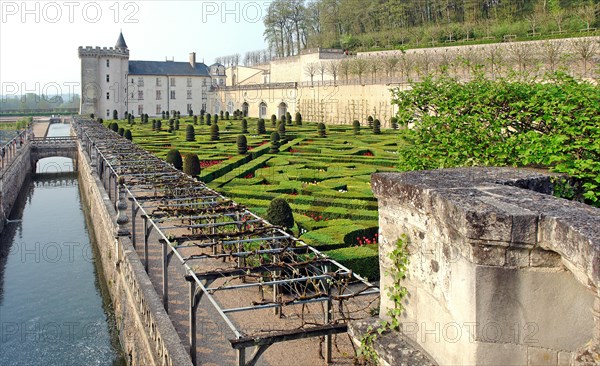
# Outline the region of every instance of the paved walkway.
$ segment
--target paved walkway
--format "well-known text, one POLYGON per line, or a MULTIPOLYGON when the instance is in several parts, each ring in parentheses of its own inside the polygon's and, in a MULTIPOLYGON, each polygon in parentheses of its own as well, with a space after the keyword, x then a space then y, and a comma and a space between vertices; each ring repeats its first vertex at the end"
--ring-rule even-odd
POLYGON ((46 135, 48 131, 50 123, 48 122, 34 122, 33 125, 33 132, 35 137, 46 137, 46 135))

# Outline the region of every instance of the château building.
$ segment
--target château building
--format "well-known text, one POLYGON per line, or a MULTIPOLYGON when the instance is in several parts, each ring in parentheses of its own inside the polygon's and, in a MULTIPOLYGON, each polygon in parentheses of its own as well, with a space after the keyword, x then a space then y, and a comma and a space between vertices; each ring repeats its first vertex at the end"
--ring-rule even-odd
POLYGON ((100 47, 79 47, 78 53, 81 60, 81 102, 80 113, 88 115, 92 113, 99 117, 111 118, 116 110, 120 119, 127 112, 137 116, 144 114, 152 116, 160 115, 164 111, 179 111, 187 114, 190 110, 198 114, 201 109, 207 110, 208 96, 211 86, 223 86, 225 82, 225 66, 218 64, 208 66, 201 62, 197 62, 195 52, 190 53, 188 62, 176 62, 172 60, 160 61, 139 61, 129 60, 129 49, 121 32, 114 48, 100 47))

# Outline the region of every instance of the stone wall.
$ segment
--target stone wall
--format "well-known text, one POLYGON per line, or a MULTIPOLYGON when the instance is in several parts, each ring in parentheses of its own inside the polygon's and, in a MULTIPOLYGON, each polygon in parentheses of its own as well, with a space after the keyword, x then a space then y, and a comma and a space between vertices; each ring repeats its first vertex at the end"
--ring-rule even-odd
POLYGON ((89 158, 79 144, 79 179, 83 202, 87 207, 89 223, 97 242, 101 262, 110 293, 114 308, 120 341, 129 364, 133 366, 160 365, 191 365, 191 360, 176 331, 138 257, 129 237, 122 236, 115 240, 116 228, 116 211, 94 170, 89 158))
POLYGON ((2 232, 6 220, 9 216, 15 201, 21 190, 21 188, 25 180, 31 171, 30 146, 29 144, 24 144, 17 152, 16 158, 11 161, 0 174, 0 232, 2 232))
MULTIPOLYGON (((437 363, 445 365, 571 365, 594 355, 600 342, 600 298, 598 294, 600 267, 600 210, 586 205, 553 197, 551 176, 543 172, 505 168, 467 168, 416 172, 375 174, 372 178, 372 188, 379 202, 381 289, 384 295, 390 284, 388 256, 403 233, 408 236, 410 261, 409 272, 404 284, 409 292, 405 302, 406 312, 401 337, 407 337, 424 349, 437 363)), ((384 315, 393 304, 386 296, 382 296, 380 314, 384 315)))

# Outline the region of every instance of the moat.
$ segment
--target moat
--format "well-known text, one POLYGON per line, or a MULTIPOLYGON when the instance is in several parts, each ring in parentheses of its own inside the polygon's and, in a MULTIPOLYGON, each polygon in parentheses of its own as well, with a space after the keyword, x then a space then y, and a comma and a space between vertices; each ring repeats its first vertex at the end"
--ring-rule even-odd
MULTIPOLYGON (((124 365, 109 296, 100 266, 94 262, 96 251, 84 216, 85 208, 81 202, 77 174, 72 172, 71 161, 65 158, 51 158, 40 161, 37 172, 43 172, 25 181, 11 215, 10 222, 0 236, 0 365, 124 365)), ((50 128, 47 136, 63 136, 69 133, 70 125, 54 124, 50 128)))

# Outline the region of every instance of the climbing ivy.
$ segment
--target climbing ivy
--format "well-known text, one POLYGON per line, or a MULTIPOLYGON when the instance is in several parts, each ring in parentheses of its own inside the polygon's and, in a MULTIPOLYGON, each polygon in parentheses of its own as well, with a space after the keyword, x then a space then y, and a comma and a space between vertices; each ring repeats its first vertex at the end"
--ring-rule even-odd
POLYGON ((399 168, 403 170, 419 170, 463 166, 507 166, 548 168, 552 171, 566 174, 579 182, 575 186, 580 189, 573 193, 573 198, 600 207, 600 89, 600 85, 578 80, 564 74, 556 73, 537 81, 508 80, 487 80, 481 77, 465 83, 448 78, 430 79, 413 85, 411 90, 395 90, 393 100, 398 107, 398 123, 413 127, 401 131, 399 168))
POLYGON ((402 283, 406 276, 409 264, 408 237, 403 233, 397 241, 394 249, 388 256, 392 263, 390 268, 386 273, 391 279, 391 284, 387 291, 388 298, 392 301, 393 305, 387 313, 391 321, 384 320, 376 327, 369 326, 360 339, 361 344, 357 352, 358 362, 369 365, 378 365, 378 356, 374 348, 374 343, 378 336, 390 330, 398 331, 400 328, 400 318, 405 309, 403 303, 404 298, 408 295, 408 290, 402 283))

